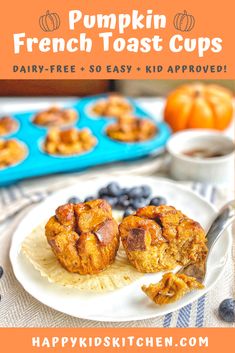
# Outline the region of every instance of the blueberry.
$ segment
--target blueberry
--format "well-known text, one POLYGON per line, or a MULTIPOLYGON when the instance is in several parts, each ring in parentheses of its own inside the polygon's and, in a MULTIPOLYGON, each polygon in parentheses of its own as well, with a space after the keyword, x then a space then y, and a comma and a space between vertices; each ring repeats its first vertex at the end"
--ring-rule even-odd
POLYGON ((229 298, 222 301, 219 307, 219 315, 221 319, 227 322, 235 322, 235 301, 233 298, 229 298))
POLYGON ((134 213, 135 211, 133 208, 129 207, 125 210, 125 211, 123 215, 123 219, 124 218, 134 213))
POLYGON ((130 203, 130 201, 126 195, 122 195, 120 196, 119 197, 117 202, 117 206, 122 209, 127 209, 125 208, 129 207, 130 203))
POLYGON ((112 207, 116 206, 118 202, 118 198, 116 197, 106 196, 106 195, 101 198, 105 200, 110 204, 111 208, 112 207))
POLYGON ((132 188, 128 191, 128 194, 129 198, 134 199, 134 198, 138 198, 142 197, 142 192, 143 194, 142 187, 134 187, 132 188))
POLYGON ((142 197, 147 198, 149 198, 152 192, 152 189, 147 185, 143 185, 142 187, 141 185, 142 191, 142 197))
POLYGON ((2 277, 4 272, 2 266, 0 266, 0 280, 1 278, 2 277))
POLYGON ((128 193, 130 189, 128 188, 122 188, 121 191, 120 195, 128 195, 128 193))
POLYGON ((155 197, 151 199, 149 205, 158 206, 166 204, 166 199, 162 197, 155 197))
POLYGON ((145 206, 146 206, 146 199, 142 198, 137 198, 139 199, 135 199, 131 200, 130 205, 136 210, 145 206))
POLYGON ((106 195, 111 196, 117 196, 121 195, 121 189, 118 183, 117 182, 113 182, 109 184, 108 183, 107 188, 108 194, 106 195))
POLYGON ((101 198, 104 196, 108 196, 109 194, 108 189, 104 187, 105 188, 101 188, 98 192, 98 196, 101 198))
POLYGON ((70 197, 72 198, 68 199, 68 203, 75 204, 77 204, 81 202, 81 200, 77 197, 70 197))
POLYGON ((92 196, 89 196, 85 198, 84 201, 84 202, 88 202, 93 200, 96 199, 92 196))

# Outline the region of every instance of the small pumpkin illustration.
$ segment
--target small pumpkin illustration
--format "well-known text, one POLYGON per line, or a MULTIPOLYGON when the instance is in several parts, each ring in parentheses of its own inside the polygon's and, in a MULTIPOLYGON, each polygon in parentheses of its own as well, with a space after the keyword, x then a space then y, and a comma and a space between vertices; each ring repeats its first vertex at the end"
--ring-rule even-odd
POLYGON ((174 26, 177 30, 185 32, 188 32, 192 30, 195 24, 195 18, 190 13, 189 15, 185 9, 183 13, 177 13, 174 18, 174 26))
POLYGON ((49 9, 44 16, 43 14, 39 19, 39 24, 42 30, 46 32, 50 32, 54 31, 58 29, 60 25, 60 19, 58 14, 56 13, 51 13, 50 14, 49 9))

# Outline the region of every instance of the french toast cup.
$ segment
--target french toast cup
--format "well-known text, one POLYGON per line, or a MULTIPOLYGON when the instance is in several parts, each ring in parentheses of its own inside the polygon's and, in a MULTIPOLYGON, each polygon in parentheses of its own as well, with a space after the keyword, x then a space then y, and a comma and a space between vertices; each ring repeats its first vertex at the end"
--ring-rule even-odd
POLYGON ((51 217, 47 223, 45 229, 47 240, 60 264, 69 272, 83 274, 95 274, 104 270, 114 262, 119 245, 119 235, 117 223, 113 217, 111 208, 105 200, 94 200, 89 202, 76 204, 67 204, 57 208, 55 216, 51 217))
POLYGON ((174 268, 178 265, 184 266, 190 263, 203 260, 207 254, 206 239, 205 233, 200 224, 189 218, 173 207, 165 206, 148 206, 138 209, 136 213, 125 218, 119 226, 120 236, 129 261, 135 266, 138 271, 148 273, 169 270, 174 268))

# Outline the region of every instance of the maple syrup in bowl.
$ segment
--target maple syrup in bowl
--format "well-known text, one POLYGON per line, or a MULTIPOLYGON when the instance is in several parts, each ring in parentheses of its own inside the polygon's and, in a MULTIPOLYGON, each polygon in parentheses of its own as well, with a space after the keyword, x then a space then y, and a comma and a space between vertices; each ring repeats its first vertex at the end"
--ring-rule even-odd
POLYGON ((209 148, 195 148, 183 152, 183 155, 187 156, 185 157, 199 158, 197 159, 206 158, 215 158, 222 157, 233 152, 234 150, 234 148, 227 148, 219 149, 213 148, 215 149, 209 148))

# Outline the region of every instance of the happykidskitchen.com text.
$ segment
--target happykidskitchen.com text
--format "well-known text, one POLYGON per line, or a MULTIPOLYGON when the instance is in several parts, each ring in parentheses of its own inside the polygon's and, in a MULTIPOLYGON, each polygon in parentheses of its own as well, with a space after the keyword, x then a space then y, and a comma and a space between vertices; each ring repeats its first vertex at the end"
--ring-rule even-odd
POLYGON ((143 347, 141 348, 184 347, 208 347, 209 343, 209 340, 207 336, 191 337, 185 337, 175 338, 171 336, 153 336, 145 337, 137 336, 131 335, 133 336, 119 337, 102 336, 90 337, 60 336, 44 337, 36 336, 32 337, 32 347, 43 348, 62 348, 81 349, 92 348, 92 352, 97 348, 107 348, 109 347, 114 348, 143 347))

